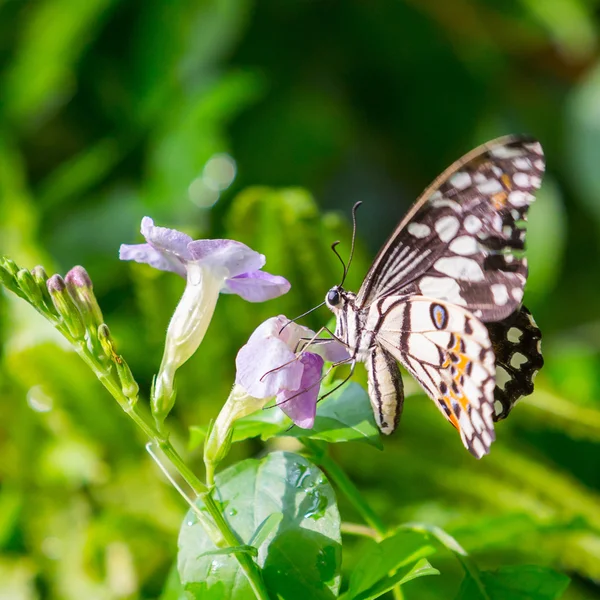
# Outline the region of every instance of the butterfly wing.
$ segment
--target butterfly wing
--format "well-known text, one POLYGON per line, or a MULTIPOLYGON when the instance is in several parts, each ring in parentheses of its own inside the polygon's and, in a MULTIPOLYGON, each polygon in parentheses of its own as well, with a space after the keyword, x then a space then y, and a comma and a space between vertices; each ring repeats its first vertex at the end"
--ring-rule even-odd
POLYGON ((403 407, 404 398, 402 378, 394 357, 380 346, 375 346, 370 353, 366 362, 368 377, 368 390, 376 422, 380 430, 385 434, 391 434, 397 426, 403 407))
POLYGON ((495 376, 494 355, 486 326, 465 308, 434 299, 420 296, 393 296, 381 300, 370 310, 375 310, 380 320, 375 339, 377 344, 397 360, 414 376, 451 424, 459 431, 464 445, 477 459, 487 454, 494 439, 493 412, 495 376))
POLYGON ((533 381, 536 374, 542 367, 544 363, 541 351, 541 333, 528 309, 523 306, 503 321, 486 324, 496 359, 496 380, 494 412, 493 420, 498 421, 506 418, 514 405, 521 397, 531 394, 534 388, 533 381))
POLYGON ((524 248, 525 224, 528 209, 541 182, 544 166, 543 154, 540 144, 529 138, 509 136, 485 144, 465 156, 440 175, 420 197, 377 256, 357 296, 357 307, 366 307, 382 296, 397 294, 419 294, 464 306, 484 322, 503 320, 520 306, 527 273, 526 259, 518 254, 524 248))

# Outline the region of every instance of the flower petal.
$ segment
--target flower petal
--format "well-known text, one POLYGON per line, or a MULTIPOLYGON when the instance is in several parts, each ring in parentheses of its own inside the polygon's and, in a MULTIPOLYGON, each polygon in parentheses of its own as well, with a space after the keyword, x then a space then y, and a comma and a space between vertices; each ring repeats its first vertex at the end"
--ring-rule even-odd
POLYGON ((143 217, 141 225, 141 234, 145 237, 147 242, 152 245, 155 249, 172 254, 184 261, 189 261, 191 256, 187 246, 193 241, 191 237, 177 230, 161 227, 154 226, 153 220, 149 217, 143 217))
POLYGON ((289 282, 284 278, 280 276, 276 276, 266 272, 258 270, 253 272, 243 274, 226 280, 225 285, 224 292, 237 294, 247 301, 254 302, 261 302, 278 297, 288 292, 291 286, 289 282))
POLYGON ((236 241, 219 239, 215 240, 198 240, 192 242, 187 246, 193 260, 199 261, 204 265, 216 270, 220 269, 224 269, 227 277, 235 277, 242 274, 256 271, 264 266, 266 261, 265 256, 254 251, 244 244, 236 241))
POLYGON ((119 255, 121 260, 132 260, 136 262, 148 264, 153 267, 160 270, 174 272, 186 278, 186 269, 184 264, 175 256, 171 254, 161 252, 149 244, 130 245, 121 244, 119 255))
POLYGON ((321 356, 308 352, 303 354, 300 360, 304 367, 302 377, 299 388, 304 390, 300 393, 292 391, 282 391, 277 397, 277 404, 285 414, 291 418, 297 426, 305 429, 309 429, 313 427, 316 413, 316 407, 320 386, 320 379, 324 362, 321 356))
POLYGON ((304 368, 300 360, 295 360, 295 355, 283 342, 275 337, 268 337, 251 340, 240 349, 236 358, 236 384, 240 385, 252 396, 256 398, 266 398, 275 396, 282 390, 295 390, 299 389, 304 368))

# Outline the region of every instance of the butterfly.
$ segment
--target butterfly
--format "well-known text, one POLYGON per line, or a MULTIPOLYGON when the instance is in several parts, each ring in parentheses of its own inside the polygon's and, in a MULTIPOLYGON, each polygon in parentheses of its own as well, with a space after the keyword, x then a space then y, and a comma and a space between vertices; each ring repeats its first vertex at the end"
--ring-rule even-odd
POLYGON ((545 164, 541 144, 526 136, 504 136, 478 147, 450 166, 424 191, 378 253, 357 294, 343 289, 343 282, 327 292, 325 303, 336 317, 335 337, 347 346, 353 367, 358 360, 367 366, 369 395, 378 427, 385 434, 391 434, 398 425, 404 402, 403 385, 398 362, 416 379, 459 433, 465 447, 478 459, 487 454, 495 437, 494 422, 506 417, 518 399, 533 392, 533 379, 543 364, 540 341, 542 335, 529 311, 521 304, 529 267, 524 256, 527 211, 541 185, 545 164))

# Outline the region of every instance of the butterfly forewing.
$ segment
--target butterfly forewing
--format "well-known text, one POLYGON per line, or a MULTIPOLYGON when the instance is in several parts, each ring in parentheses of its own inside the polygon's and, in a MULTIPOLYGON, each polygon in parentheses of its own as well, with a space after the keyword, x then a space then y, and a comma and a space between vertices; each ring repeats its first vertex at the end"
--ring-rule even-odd
POLYGON ((423 194, 382 249, 370 270, 357 296, 357 305, 365 308, 377 298, 393 294, 420 294, 464 306, 485 322, 504 319, 520 305, 527 273, 526 261, 520 254, 524 247, 525 223, 528 207, 534 199, 534 192, 540 187, 544 166, 543 154, 539 143, 523 138, 507 137, 488 143, 465 156, 439 177, 423 194))

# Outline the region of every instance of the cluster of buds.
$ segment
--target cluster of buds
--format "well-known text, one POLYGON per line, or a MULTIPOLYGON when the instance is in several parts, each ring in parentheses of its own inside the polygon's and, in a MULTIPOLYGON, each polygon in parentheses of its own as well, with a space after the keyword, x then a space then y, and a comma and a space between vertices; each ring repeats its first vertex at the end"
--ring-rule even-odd
POLYGON ((43 267, 38 266, 31 270, 21 269, 10 259, 0 257, 0 281, 6 288, 25 300, 52 323, 79 351, 85 354, 110 375, 115 376, 125 396, 133 403, 137 400, 138 386, 127 363, 115 351, 114 344, 93 290, 93 284, 86 270, 82 266, 77 266, 70 270, 64 278, 57 274, 48 277, 43 267))

